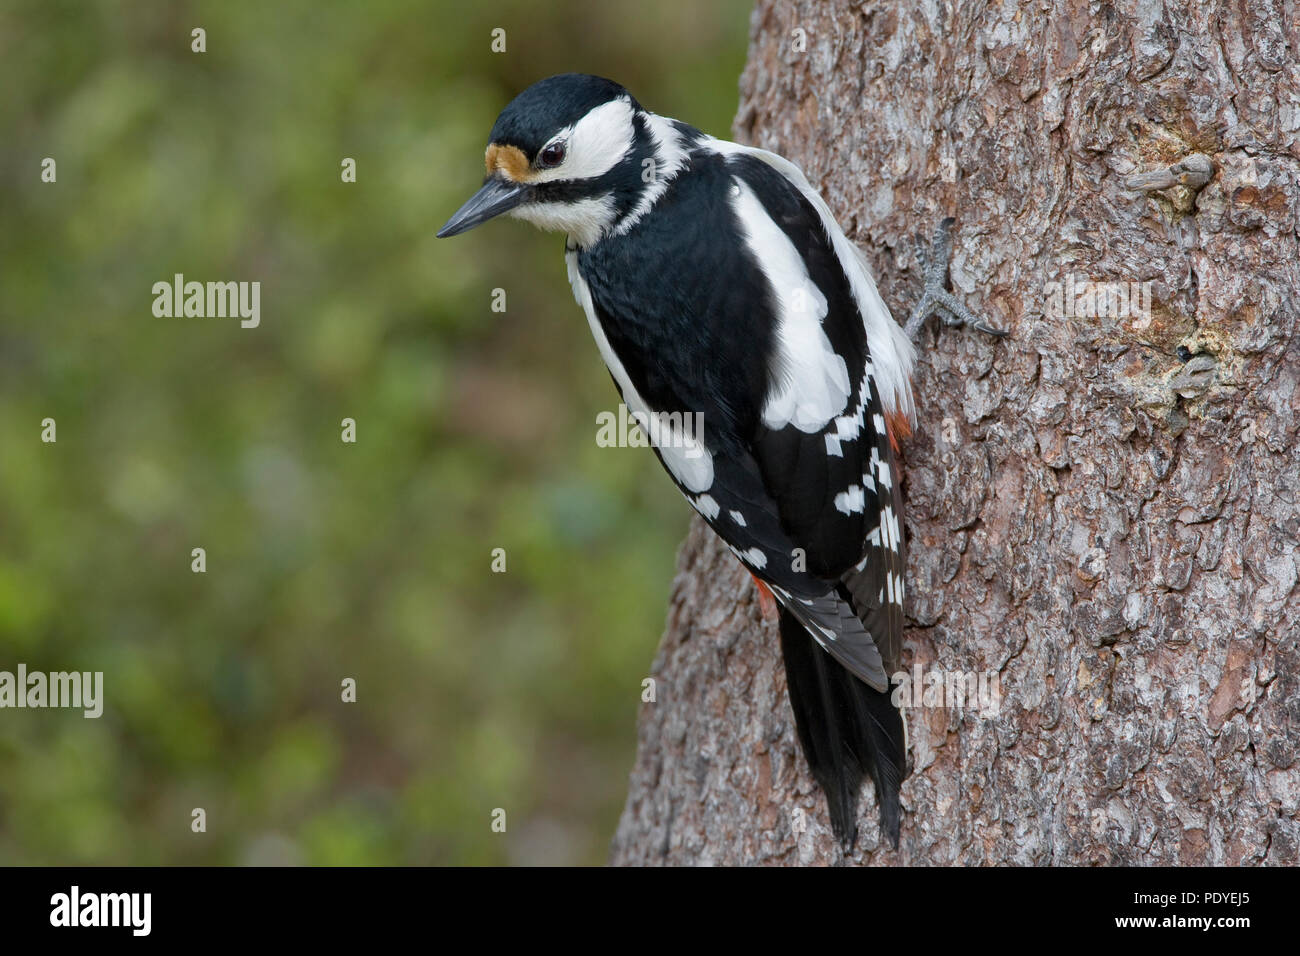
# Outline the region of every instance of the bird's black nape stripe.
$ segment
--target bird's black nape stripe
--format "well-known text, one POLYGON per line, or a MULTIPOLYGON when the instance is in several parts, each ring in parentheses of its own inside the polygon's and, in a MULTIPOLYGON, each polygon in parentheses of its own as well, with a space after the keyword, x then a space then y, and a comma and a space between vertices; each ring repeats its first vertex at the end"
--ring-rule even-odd
POLYGON ((901 817, 900 790, 905 768, 902 716, 891 702, 889 693, 876 691, 852 675, 819 646, 797 619, 782 606, 780 610, 780 633, 788 690, 800 742, 811 772, 825 793, 833 832, 848 851, 855 845, 857 808, 863 777, 871 775, 876 787, 882 835, 894 849, 898 848, 901 817))

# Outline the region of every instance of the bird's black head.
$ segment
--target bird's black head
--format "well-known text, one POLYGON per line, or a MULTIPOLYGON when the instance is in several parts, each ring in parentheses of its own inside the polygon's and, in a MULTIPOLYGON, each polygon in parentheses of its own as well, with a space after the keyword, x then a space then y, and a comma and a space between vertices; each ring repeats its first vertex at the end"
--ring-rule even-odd
POLYGON ((655 157, 655 145, 647 124, 648 115, 624 88, 610 80, 583 74, 562 74, 539 81, 518 95, 502 112, 493 127, 485 157, 487 175, 483 187, 438 231, 438 237, 454 236, 505 212, 544 228, 569 232, 585 245, 595 240, 634 204, 644 188, 643 160, 655 157))
POLYGON ((490 143, 500 146, 514 146, 521 150, 530 161, 535 160, 542 149, 563 130, 571 128, 598 107, 623 99, 635 109, 639 108, 625 89, 611 80, 584 74, 560 74, 537 82, 518 95, 500 114, 490 134, 490 143))

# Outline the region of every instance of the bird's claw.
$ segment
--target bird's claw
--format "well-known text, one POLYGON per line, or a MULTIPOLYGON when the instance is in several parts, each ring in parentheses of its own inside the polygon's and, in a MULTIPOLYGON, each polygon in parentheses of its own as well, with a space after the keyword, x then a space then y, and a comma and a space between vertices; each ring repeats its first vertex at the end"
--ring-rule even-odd
POLYGON ((941 321, 950 327, 969 326, 983 333, 998 336, 1009 335, 1008 331, 990 326, 974 314, 954 295, 946 288, 952 239, 951 230, 955 220, 946 216, 938 225, 928 250, 918 236, 915 254, 924 271, 924 289, 921 298, 913 309, 904 327, 905 333, 913 340, 929 315, 938 315, 941 321))

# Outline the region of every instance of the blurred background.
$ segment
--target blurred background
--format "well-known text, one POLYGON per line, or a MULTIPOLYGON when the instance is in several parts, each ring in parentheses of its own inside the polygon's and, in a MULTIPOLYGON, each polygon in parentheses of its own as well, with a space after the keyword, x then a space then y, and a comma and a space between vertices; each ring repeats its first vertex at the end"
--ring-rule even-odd
POLYGON ((597 72, 623 82, 647 108, 727 135, 748 38, 748 0, 380 2, 353 4, 221 2, 64 3, 35 0, 0 7, 0 671, 103 671, 105 710, 97 721, 72 710, 0 710, 0 864, 592 864, 604 861, 634 756, 640 689, 656 649, 687 509, 647 449, 597 448, 595 416, 618 402, 566 280, 561 238, 506 221, 442 242, 433 233, 482 180, 482 150, 497 112, 528 83, 559 71, 597 72), (155 318, 151 286, 181 272, 191 281, 261 281, 261 327, 221 318, 155 318), (57 420, 57 444, 40 442, 42 418, 57 420), (343 157, 357 160, 357 183, 339 181, 343 157), (57 160, 57 184, 40 182, 43 158, 57 160), (492 548, 506 549, 507 573, 491 573, 492 548), (339 440, 344 417, 357 420, 356 444, 339 440), (207 53, 191 53, 192 28, 205 28, 207 53), (206 810, 207 833, 191 833, 191 810, 206 810), (206 549, 207 573, 190 571, 194 547, 206 549), (340 701, 346 677, 357 680, 357 703, 340 701), (506 53, 491 52, 492 29, 506 30, 506 53), (493 809, 507 810, 507 832, 491 831, 493 809), (495 288, 506 289, 507 312, 491 311, 495 288))

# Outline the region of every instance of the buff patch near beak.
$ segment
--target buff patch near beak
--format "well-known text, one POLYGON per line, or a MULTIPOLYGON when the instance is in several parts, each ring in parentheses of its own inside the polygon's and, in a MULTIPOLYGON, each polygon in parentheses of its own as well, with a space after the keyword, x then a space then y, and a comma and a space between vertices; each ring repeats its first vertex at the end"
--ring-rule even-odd
POLYGON ((488 176, 500 175, 509 180, 518 183, 524 183, 533 179, 533 171, 529 162, 524 153, 516 146, 493 143, 488 146, 485 155, 485 165, 488 176))

